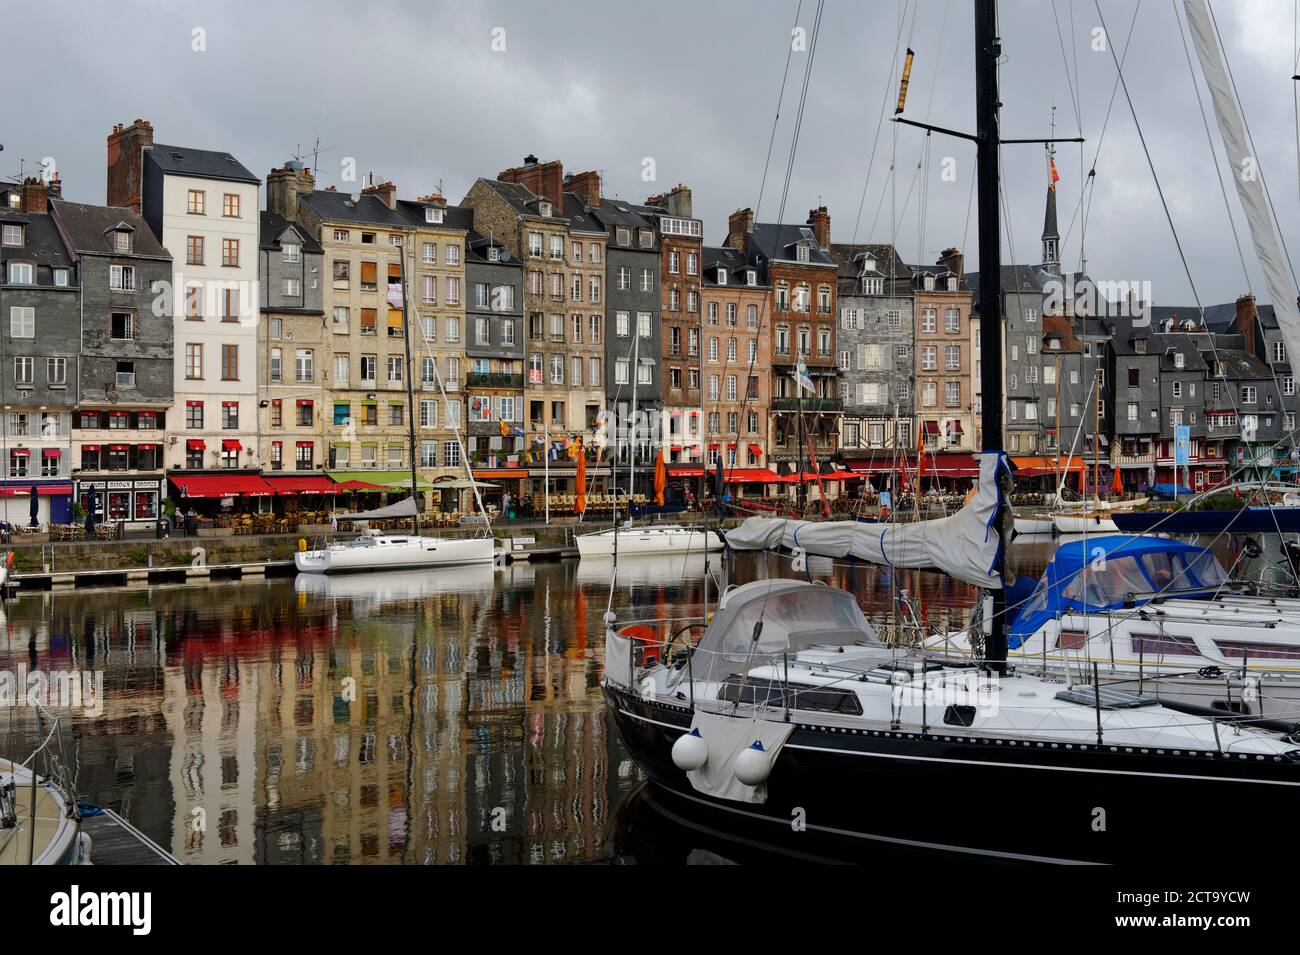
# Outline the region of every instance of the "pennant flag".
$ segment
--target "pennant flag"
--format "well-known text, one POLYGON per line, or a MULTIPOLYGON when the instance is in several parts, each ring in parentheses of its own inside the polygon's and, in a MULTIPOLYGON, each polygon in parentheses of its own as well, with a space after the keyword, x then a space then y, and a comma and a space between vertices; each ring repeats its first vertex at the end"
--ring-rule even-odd
POLYGON ((792 376, 800 390, 805 390, 812 393, 815 389, 811 377, 808 375, 805 360, 801 357, 792 376))
POLYGON ((1054 162, 1054 157, 1049 157, 1049 161, 1051 174, 1051 180, 1053 185, 1059 181, 1060 177, 1054 162))

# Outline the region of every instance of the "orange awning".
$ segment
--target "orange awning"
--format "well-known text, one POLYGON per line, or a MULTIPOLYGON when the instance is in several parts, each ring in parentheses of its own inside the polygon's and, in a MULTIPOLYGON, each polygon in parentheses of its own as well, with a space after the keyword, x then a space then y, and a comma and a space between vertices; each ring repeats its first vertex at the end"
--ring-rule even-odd
POLYGON ((480 480, 528 478, 528 473, 527 469, 474 469, 473 474, 474 478, 480 480))
POLYGON ((1013 456, 1012 460, 1018 472, 1024 472, 1024 476, 1029 477, 1060 473, 1076 473, 1086 470, 1085 464, 1078 455, 1071 457, 1064 455, 1059 457, 1051 456, 1013 456))

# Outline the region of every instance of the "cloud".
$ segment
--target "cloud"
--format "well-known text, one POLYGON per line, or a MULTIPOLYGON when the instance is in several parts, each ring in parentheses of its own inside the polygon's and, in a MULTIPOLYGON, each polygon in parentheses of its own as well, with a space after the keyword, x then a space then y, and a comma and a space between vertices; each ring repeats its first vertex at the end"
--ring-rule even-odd
MULTIPOLYGON (((12 111, 2 158, 10 175, 54 155, 71 199, 103 201, 105 138, 113 123, 147 116, 160 142, 229 150, 260 175, 297 153, 311 161, 319 137, 320 183, 337 183, 345 156, 414 196, 439 186, 456 201, 477 178, 519 163, 527 153, 564 160, 567 169, 601 169, 608 194, 638 200, 681 181, 691 186, 708 242, 721 242, 731 210, 757 204, 787 56, 790 64, 759 215, 797 221, 819 202, 830 207, 836 241, 856 239, 898 242, 907 261, 932 261, 945 246, 974 243, 967 215, 974 165, 971 144, 935 135, 928 139, 929 159, 910 199, 905 198, 927 141, 923 132, 889 123, 897 83, 890 70, 898 40, 917 52, 906 116, 967 131, 974 126, 972 12, 965 0, 827 2, 788 194, 785 168, 808 54, 789 51, 796 3, 780 0, 624 4, 571 0, 561 5, 516 2, 360 4, 331 0, 305 5, 236 0, 216 6, 131 2, 92 5, 54 0, 10 10, 9 73, 39 79, 12 111), (940 177, 943 157, 955 160, 956 181, 940 177), (655 159, 656 181, 642 180, 644 158, 655 159), (205 30, 206 51, 193 50, 194 29, 205 30)), ((1063 256, 1077 265, 1082 236, 1089 269, 1102 278, 1149 278, 1167 304, 1187 304, 1192 293, 1122 91, 1110 105, 1116 70, 1110 53, 1090 46, 1100 19, 1091 0, 1005 0, 1001 4, 1003 131, 1006 136, 1045 136, 1054 116, 1057 135, 1084 135, 1086 144, 1059 146, 1061 231, 1074 219, 1063 256), (1079 199, 1099 143, 1101 148, 1085 229, 1079 199)), ((1139 9, 1126 69, 1129 91, 1202 301, 1230 300, 1245 287, 1216 174, 1217 132, 1207 141, 1173 5, 1147 3, 1139 9)), ((1300 212, 1293 107, 1293 6, 1281 0, 1217 1, 1214 7, 1287 243, 1300 256, 1300 212)), ((1002 154, 1010 249, 1019 261, 1037 261, 1047 180, 1042 147, 1006 146, 1002 154)), ((1114 42, 1122 44, 1135 8, 1128 1, 1100 0, 1114 42)), ((803 3, 798 24, 811 33, 816 3, 803 3)), ((1246 237, 1229 182, 1229 203, 1243 242, 1246 237)))

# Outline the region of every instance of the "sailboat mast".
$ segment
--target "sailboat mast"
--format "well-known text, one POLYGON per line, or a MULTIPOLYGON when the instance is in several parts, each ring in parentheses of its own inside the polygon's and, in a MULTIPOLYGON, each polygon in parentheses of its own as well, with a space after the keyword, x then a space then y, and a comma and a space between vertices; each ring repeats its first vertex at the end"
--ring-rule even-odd
POLYGON ((420 531, 418 492, 418 476, 416 456, 415 429, 415 402, 413 386, 414 371, 406 277, 405 276, 405 264, 408 247, 413 248, 414 230, 407 230, 403 237, 402 245, 399 249, 399 276, 401 284, 403 332, 406 372, 408 443, 408 453, 410 461, 411 483, 411 499, 414 506, 413 523, 413 534, 419 537, 420 531))
MULTIPOLYGON (((981 388, 984 399, 982 409, 982 450, 986 453, 1003 451, 1003 382, 1000 262, 998 81, 997 74, 1000 45, 997 35, 995 0, 975 0, 974 28, 975 38, 977 145, 977 184, 980 330, 982 342, 993 344, 982 355, 981 388)), ((1003 623, 1006 599, 1004 589, 1000 586, 993 590, 992 619, 986 619, 985 659, 1000 671, 1006 658, 1007 646, 1003 623)), ((1001 578, 1005 568, 1005 555, 999 547, 993 571, 1001 578)), ((992 525, 1000 528, 1003 520, 1002 507, 1000 503, 992 525)))

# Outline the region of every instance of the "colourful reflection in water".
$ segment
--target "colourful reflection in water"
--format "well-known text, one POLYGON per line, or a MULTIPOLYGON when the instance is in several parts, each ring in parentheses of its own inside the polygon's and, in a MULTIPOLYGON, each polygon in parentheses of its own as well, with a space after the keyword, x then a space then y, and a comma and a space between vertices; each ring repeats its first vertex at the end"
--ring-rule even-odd
MULTIPOLYGON (((105 697, 101 715, 62 711, 83 797, 116 809, 186 863, 552 863, 610 858, 615 809, 641 780, 617 738, 608 735, 599 685, 603 662, 602 616, 609 604, 609 565, 569 563, 437 571, 24 596, 5 606, 0 668, 102 671, 105 697)), ((703 557, 623 560, 613 604, 621 618, 699 614, 703 557)), ((928 628, 962 627, 976 596, 972 588, 935 574, 900 572, 897 583, 912 595, 928 628)), ((893 604, 889 570, 812 562, 811 575, 852 591, 877 625, 888 624, 893 604)), ((5 754, 25 755, 37 736, 31 709, 9 708, 5 754)), ((767 554, 739 558, 732 581, 790 575, 788 560, 767 554)), ((1013 550, 1021 568, 1037 574, 1051 552, 1051 544, 1013 550)))

